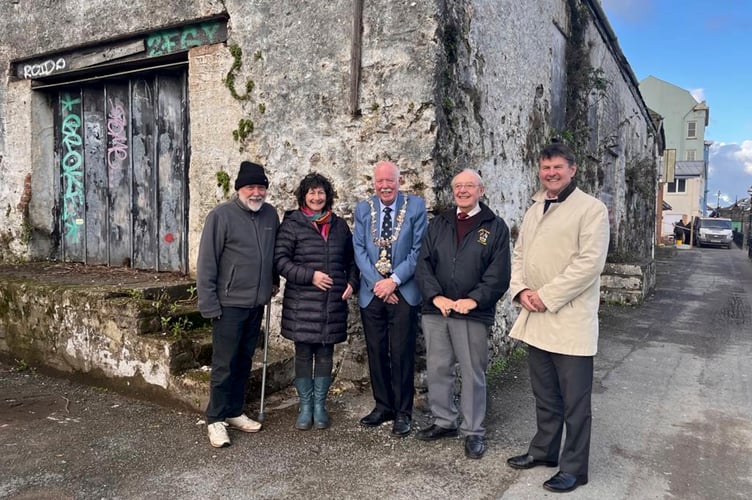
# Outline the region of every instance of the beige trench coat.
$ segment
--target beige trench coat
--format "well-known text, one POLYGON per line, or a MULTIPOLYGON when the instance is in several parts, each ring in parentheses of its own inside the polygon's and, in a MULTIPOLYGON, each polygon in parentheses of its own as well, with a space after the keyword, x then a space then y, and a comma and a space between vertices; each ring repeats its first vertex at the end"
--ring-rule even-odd
POLYGON ((510 288, 510 296, 518 303, 518 294, 525 289, 537 290, 547 310, 541 313, 532 312, 522 309, 510 333, 511 337, 546 351, 568 355, 591 356, 596 354, 598 337, 598 312, 600 300, 600 275, 604 269, 609 243, 609 224, 607 208, 602 202, 576 188, 563 202, 551 204, 547 212, 543 214, 545 194, 541 190, 533 197, 535 204, 526 212, 519 236, 514 247, 510 288))

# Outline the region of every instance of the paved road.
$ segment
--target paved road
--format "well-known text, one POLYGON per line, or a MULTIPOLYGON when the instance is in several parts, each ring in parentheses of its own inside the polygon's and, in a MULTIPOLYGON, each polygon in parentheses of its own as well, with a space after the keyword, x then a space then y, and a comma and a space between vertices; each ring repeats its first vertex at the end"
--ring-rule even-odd
MULTIPOLYGON (((277 394, 269 403, 264 431, 254 435, 232 432, 233 447, 217 450, 209 448, 200 415, 178 412, 82 385, 0 365, 0 497, 17 499, 214 498, 305 498, 536 499, 557 497, 540 486, 553 469, 513 470, 504 465, 507 456, 523 451, 534 429, 534 409, 524 362, 491 382, 488 420, 489 451, 480 462, 464 458, 461 439, 426 444, 413 438, 395 439, 386 425, 376 430, 359 428, 356 420, 370 409, 370 394, 347 386, 334 398, 331 430, 302 432, 294 430, 294 398, 288 393, 277 394)), ((750 498, 752 486, 752 264, 740 250, 701 249, 671 250, 659 254, 657 292, 645 305, 634 308, 605 307, 602 312, 600 353, 596 358, 596 385, 590 483, 567 495, 571 499, 717 499, 750 498)), ((417 414, 418 425, 426 424, 425 413, 417 414)))

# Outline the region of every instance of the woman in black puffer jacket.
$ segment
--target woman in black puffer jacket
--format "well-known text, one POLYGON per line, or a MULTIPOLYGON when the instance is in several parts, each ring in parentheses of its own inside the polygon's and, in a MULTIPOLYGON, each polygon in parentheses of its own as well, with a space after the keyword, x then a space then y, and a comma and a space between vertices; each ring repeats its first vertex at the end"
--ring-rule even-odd
POLYGON ((287 212, 277 234, 275 250, 275 265, 280 275, 286 279, 283 302, 281 332, 283 336, 295 342, 295 384, 300 400, 300 409, 295 428, 307 430, 313 426, 322 429, 329 427, 329 418, 325 404, 332 377, 334 344, 345 341, 347 337, 348 300, 356 290, 359 282, 359 274, 354 260, 352 234, 346 222, 331 211, 335 191, 326 177, 314 172, 303 178, 295 193, 300 209, 287 212))

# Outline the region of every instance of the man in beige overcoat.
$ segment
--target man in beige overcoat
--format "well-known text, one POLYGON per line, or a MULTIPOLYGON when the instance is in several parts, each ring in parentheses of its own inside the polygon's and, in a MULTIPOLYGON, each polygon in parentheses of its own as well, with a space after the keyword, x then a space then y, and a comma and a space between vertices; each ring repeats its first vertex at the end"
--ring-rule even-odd
POLYGON ((609 225, 607 208, 602 202, 578 189, 573 178, 577 168, 573 152, 564 143, 553 143, 543 150, 539 159, 539 173, 542 189, 533 196, 534 203, 527 211, 513 252, 510 297, 523 308, 509 335, 527 344, 531 385, 536 401, 537 431, 531 442, 527 453, 507 459, 511 468, 526 469, 538 466, 559 467, 559 472, 544 483, 544 488, 556 492, 570 491, 587 483, 591 426, 591 398, 593 374, 593 357, 597 352, 600 275, 604 268, 609 242, 609 225), (562 449, 561 438, 566 426, 566 436, 562 449))

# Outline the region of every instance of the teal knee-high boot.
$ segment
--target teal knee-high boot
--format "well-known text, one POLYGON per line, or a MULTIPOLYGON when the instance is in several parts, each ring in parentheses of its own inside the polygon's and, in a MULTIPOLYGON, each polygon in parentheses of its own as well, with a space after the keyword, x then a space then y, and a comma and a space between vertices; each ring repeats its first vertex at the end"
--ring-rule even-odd
POLYGON ((300 430, 308 430, 312 428, 314 397, 314 392, 313 379, 309 378, 296 378, 294 383, 297 390, 300 402, 299 405, 299 412, 295 427, 300 430))
POLYGON ((313 416, 314 424, 317 429, 325 429, 329 427, 329 416, 326 407, 326 401, 329 389, 332 381, 332 377, 316 377, 313 379, 314 385, 314 411, 313 416))

